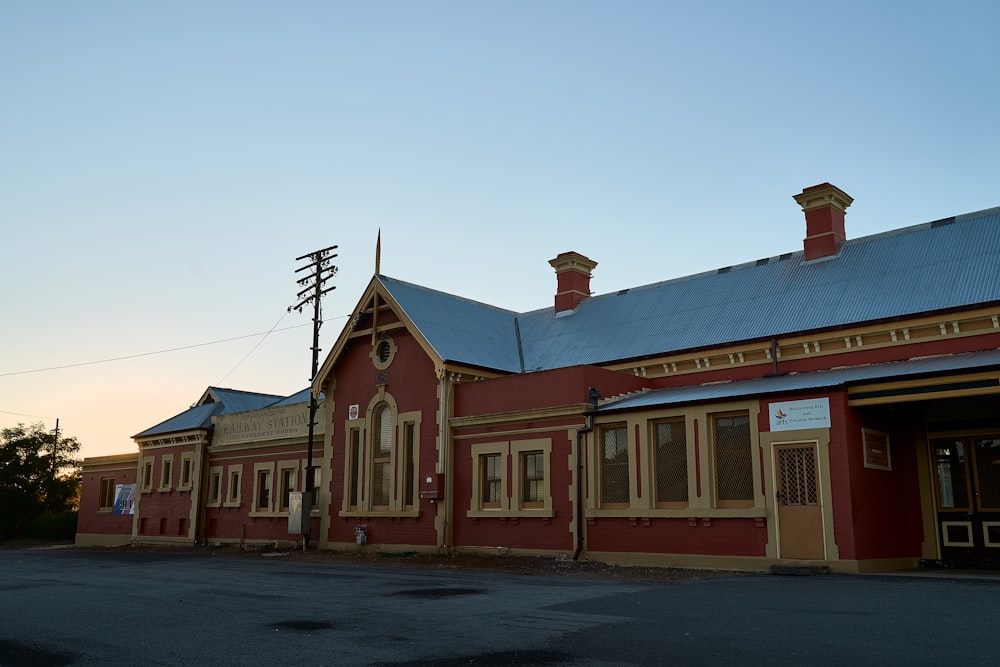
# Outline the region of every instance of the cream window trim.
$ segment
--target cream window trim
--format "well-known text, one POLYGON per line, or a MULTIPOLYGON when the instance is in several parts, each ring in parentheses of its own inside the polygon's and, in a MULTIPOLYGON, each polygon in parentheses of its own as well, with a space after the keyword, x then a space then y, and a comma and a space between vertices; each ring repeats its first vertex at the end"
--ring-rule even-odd
POLYGON ((242 499, 243 471, 243 464, 233 464, 228 466, 225 479, 225 486, 223 507, 232 508, 240 508, 242 499))
POLYGON ((143 493, 150 493, 153 489, 153 479, 154 459, 151 457, 145 457, 140 460, 140 491, 143 493))
POLYGON ((531 439, 533 440, 512 441, 510 445, 512 478, 511 483, 511 510, 515 512, 520 516, 546 516, 551 517, 553 513, 551 493, 551 454, 552 446, 551 439, 531 439), (532 452, 538 452, 542 453, 543 468, 542 507, 524 507, 522 483, 524 476, 524 464, 523 455, 532 452))
POLYGON ((275 466, 274 462, 267 462, 263 463, 255 463, 253 471, 253 494, 249 516, 266 516, 274 514, 275 488, 275 466), (263 479, 266 483, 266 492, 267 496, 266 500, 262 505, 260 501, 262 489, 261 484, 263 479))
MULTIPOLYGON (((288 504, 285 499, 286 493, 299 490, 299 479, 300 467, 303 468, 302 479, 303 485, 305 481, 304 467, 306 463, 300 464, 299 460, 283 460, 277 462, 275 476, 272 482, 272 487, 274 495, 274 501, 272 505, 277 513, 285 515, 288 513, 288 504), (289 471, 288 487, 284 489, 285 471, 289 471)), ((318 477, 319 467, 315 471, 314 482, 318 477)), ((313 507, 315 508, 317 502, 314 498, 313 507)))
POLYGON ((510 499, 508 491, 509 487, 507 478, 509 466, 510 445, 508 441, 498 442, 473 444, 470 449, 473 463, 472 489, 469 508, 466 514, 469 517, 488 517, 507 516, 510 512, 510 499), (484 508, 482 501, 482 479, 484 462, 488 456, 499 456, 500 490, 499 507, 493 508, 484 508))
POLYGON ((174 473, 173 463, 174 461, 174 454, 166 454, 161 457, 160 478, 157 490, 160 492, 168 492, 172 490, 172 485, 174 473))
POLYGON ((339 516, 393 516, 404 517, 419 516, 420 434, 422 413, 418 411, 400 412, 396 400, 381 386, 367 406, 364 418, 344 421, 344 481, 339 516), (376 445, 381 433, 381 424, 375 423, 383 406, 387 406, 390 415, 388 456, 379 456, 379 464, 389 467, 386 504, 374 505, 375 495, 376 445), (413 427, 412 477, 409 481, 413 495, 411 506, 406 504, 407 478, 407 463, 404 449, 408 423, 413 427), (352 477, 358 478, 357 503, 352 503, 352 477), (358 433, 358 452, 352 452, 352 432, 358 433))
POLYGON ((209 469, 209 485, 207 491, 207 498, 206 507, 221 507, 224 496, 224 470, 223 466, 211 466, 209 469), (214 485, 217 478, 218 482, 217 495, 213 496, 214 485))
POLYGON ((177 488, 180 491, 188 491, 192 489, 194 485, 195 476, 194 461, 194 452, 185 452, 181 454, 179 473, 179 480, 177 488), (184 479, 186 473, 187 480, 184 479))

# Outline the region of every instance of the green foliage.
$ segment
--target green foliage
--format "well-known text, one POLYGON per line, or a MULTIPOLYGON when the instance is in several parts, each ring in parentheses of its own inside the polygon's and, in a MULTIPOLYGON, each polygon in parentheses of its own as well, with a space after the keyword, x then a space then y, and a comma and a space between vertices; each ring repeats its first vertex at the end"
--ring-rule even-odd
POLYGON ((0 540, 20 536, 28 524, 39 517, 71 511, 77 509, 80 481, 80 462, 76 457, 81 446, 75 438, 56 438, 54 433, 46 431, 40 422, 29 426, 22 425, 0 430, 0 540))
POLYGON ((21 530, 21 537, 48 540, 74 540, 76 536, 78 512, 73 509, 58 513, 41 515, 29 521, 21 530))

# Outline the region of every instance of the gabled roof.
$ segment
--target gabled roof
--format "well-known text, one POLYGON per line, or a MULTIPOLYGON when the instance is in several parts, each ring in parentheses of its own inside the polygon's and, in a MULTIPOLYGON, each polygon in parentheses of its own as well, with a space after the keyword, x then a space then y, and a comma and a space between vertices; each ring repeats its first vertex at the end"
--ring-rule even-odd
POLYGON ((414 324, 442 361, 452 361, 479 367, 516 373, 522 371, 518 342, 516 313, 460 297, 433 290, 379 274, 376 278, 414 324))
POLYGON ((209 387, 195 405, 187 410, 133 436, 133 439, 196 429, 206 429, 211 427, 213 416, 259 409, 286 400, 282 396, 241 391, 224 388, 209 387))
POLYGON ((573 312, 556 316, 550 308, 519 314, 383 276, 376 278, 442 360, 508 372, 544 370, 583 364, 597 364, 864 323, 1000 302, 1000 207, 983 211, 844 242, 837 256, 807 262, 800 251, 714 271, 585 299, 573 312))

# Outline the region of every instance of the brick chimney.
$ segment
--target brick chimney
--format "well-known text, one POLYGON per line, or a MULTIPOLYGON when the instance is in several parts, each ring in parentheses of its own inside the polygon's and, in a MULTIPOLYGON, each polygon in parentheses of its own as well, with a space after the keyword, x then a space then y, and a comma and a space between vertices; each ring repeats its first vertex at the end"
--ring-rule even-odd
POLYGON ((806 237, 804 241, 804 257, 806 261, 836 255, 846 238, 845 225, 845 212, 854 199, 835 186, 828 183, 824 183, 803 189, 802 193, 793 197, 806 214, 806 237))
POLYGON ((557 292, 555 296, 555 313, 574 310, 582 301, 590 296, 590 280, 592 270, 596 267, 597 263, 578 253, 572 251, 559 254, 556 258, 549 261, 550 265, 555 269, 557 276, 557 292))

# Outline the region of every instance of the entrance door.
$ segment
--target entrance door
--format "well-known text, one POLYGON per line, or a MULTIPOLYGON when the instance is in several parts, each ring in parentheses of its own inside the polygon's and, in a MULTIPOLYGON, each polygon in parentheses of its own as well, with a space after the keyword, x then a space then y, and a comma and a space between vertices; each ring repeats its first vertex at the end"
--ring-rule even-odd
POLYGON ((821 560, 825 557, 822 511, 817 470, 817 449, 815 443, 776 444, 774 448, 776 479, 776 501, 779 541, 779 558, 821 560))
POLYGON ((936 468, 937 511, 942 560, 960 566, 983 567, 1000 567, 1000 436, 992 437, 970 437, 933 440, 931 444, 936 468))

